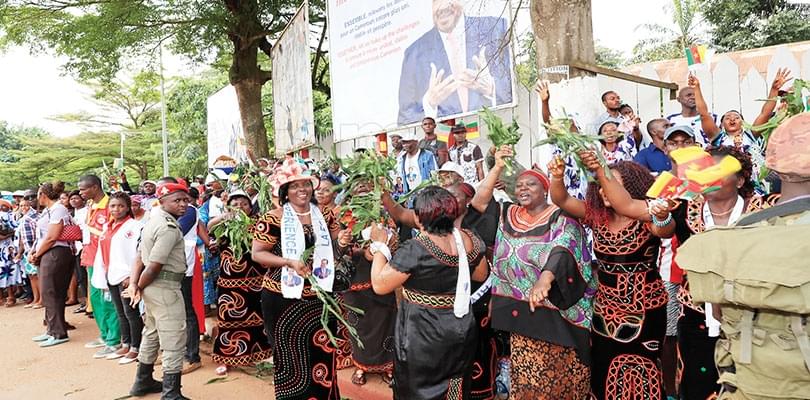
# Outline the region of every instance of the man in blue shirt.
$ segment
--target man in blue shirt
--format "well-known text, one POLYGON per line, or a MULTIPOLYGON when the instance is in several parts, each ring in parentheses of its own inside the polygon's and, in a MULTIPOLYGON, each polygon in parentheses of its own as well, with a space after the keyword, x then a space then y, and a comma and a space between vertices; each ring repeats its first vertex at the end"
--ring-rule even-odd
POLYGON ((671 162, 666 150, 664 142, 664 135, 666 130, 669 126, 669 122, 664 118, 650 120, 647 124, 647 130, 653 142, 647 147, 643 149, 635 156, 634 161, 646 167, 655 175, 665 171, 670 171, 672 168, 671 162))

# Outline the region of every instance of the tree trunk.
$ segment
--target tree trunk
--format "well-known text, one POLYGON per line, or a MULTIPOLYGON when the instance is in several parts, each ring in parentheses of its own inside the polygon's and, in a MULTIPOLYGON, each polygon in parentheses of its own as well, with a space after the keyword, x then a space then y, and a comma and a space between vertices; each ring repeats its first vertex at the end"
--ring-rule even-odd
POLYGON ((258 18, 259 10, 256 0, 226 1, 226 5, 233 16, 230 38, 234 46, 233 60, 229 73, 229 80, 236 90, 246 144, 249 151, 257 158, 265 158, 269 157, 267 133, 264 123, 261 99, 261 88, 270 78, 270 73, 261 69, 258 64, 258 39, 264 30, 258 18))
MULTIPOLYGON (((536 48, 536 53, 538 76, 556 82, 565 79, 565 75, 555 74, 549 74, 545 76, 540 72, 543 68, 562 65, 568 65, 572 61, 578 61, 595 64, 595 53, 593 36, 591 0, 532 0, 530 13, 536 48)), ((571 77, 589 75, 586 71, 571 69, 570 73, 571 77)))

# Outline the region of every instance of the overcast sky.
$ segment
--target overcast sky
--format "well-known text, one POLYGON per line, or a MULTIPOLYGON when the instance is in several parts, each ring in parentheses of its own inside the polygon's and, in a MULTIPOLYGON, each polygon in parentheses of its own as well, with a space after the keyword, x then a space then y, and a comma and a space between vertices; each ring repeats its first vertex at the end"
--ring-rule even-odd
MULTIPOLYGON (((82 131, 81 127, 75 124, 53 121, 50 117, 64 113, 91 112, 97 109, 88 98, 90 92, 70 77, 63 75, 60 67, 65 60, 45 55, 31 56, 26 49, 14 48, 0 55, 0 120, 8 121, 12 124, 41 127, 59 136, 73 135, 82 131)), ((637 25, 647 23, 663 23, 671 26, 671 17, 666 17, 661 10, 670 0, 592 0, 594 37, 597 41, 604 46, 622 51, 628 57, 637 40, 638 33, 634 30, 637 25), (661 17, 663 21, 648 18, 661 17)), ((175 75, 189 70, 183 61, 175 57, 166 57, 165 62, 168 75, 175 75)), ((529 29, 528 18, 520 18, 519 29, 525 31, 529 29)), ((528 14, 528 10, 523 10, 522 13, 528 14)))

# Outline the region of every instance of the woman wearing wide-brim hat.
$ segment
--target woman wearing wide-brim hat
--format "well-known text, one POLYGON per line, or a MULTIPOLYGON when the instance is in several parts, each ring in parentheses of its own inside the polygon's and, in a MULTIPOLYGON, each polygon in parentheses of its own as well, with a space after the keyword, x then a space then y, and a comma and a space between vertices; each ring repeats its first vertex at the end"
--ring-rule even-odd
MULTIPOLYGON (((337 353, 321 324, 321 315, 324 306, 305 278, 311 275, 313 259, 320 265, 325 258, 328 266, 334 266, 334 251, 340 248, 339 244, 332 245, 340 228, 331 213, 322 214, 315 203, 313 194, 320 181, 302 160, 288 158, 275 168, 271 181, 281 206, 263 215, 255 225, 252 252, 253 260, 268 269, 263 281, 262 306, 265 329, 273 349, 274 363, 274 383, 276 399, 340 399, 335 366, 337 353), (312 254, 304 261, 302 255, 314 246, 312 254)), ((336 332, 336 323, 333 319, 329 323, 331 332, 336 332)), ((350 236, 343 243, 348 245, 350 236)))

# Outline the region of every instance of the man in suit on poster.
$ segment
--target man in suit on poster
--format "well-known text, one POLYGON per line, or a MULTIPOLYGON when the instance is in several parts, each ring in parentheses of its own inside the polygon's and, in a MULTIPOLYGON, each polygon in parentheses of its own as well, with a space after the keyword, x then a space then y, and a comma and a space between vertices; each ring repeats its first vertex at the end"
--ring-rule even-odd
POLYGON ((464 15, 463 5, 460 0, 432 0, 432 9, 434 28, 424 34, 406 49, 400 78, 398 124, 404 125, 416 122, 427 116, 435 118, 475 111, 482 108, 511 103, 513 95, 512 90, 511 46, 507 32, 507 19, 495 17, 474 17, 464 15))

